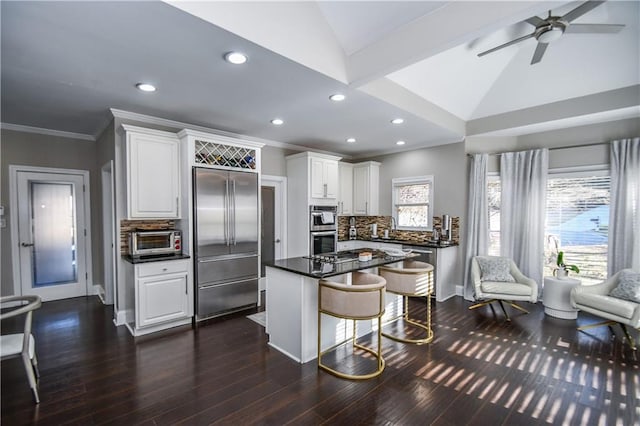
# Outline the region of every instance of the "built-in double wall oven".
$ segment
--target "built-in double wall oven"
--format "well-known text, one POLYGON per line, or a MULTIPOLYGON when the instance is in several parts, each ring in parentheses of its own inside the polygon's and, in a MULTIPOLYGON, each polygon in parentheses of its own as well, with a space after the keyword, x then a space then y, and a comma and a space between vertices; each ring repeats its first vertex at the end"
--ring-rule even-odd
POLYGON ((310 222, 310 248, 309 255, 315 255, 323 253, 335 252, 337 243, 337 206, 310 206, 309 218, 310 222))

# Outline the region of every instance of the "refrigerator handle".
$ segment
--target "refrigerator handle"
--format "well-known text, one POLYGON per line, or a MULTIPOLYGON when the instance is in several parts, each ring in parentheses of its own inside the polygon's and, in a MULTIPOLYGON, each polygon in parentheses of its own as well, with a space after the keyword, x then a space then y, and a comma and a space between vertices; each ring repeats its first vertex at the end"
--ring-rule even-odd
POLYGON ((233 185, 233 236, 233 244, 235 247, 236 243, 236 181, 234 180, 232 181, 233 185))
POLYGON ((225 187, 224 210, 224 236, 226 245, 228 246, 230 245, 229 230, 229 183, 227 179, 225 182, 225 187))

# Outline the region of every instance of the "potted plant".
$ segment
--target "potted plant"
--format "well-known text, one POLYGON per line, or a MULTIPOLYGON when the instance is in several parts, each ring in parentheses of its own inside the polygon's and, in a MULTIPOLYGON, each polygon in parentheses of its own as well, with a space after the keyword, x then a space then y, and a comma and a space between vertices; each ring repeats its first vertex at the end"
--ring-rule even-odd
POLYGON ((569 264, 564 264, 564 255, 563 251, 559 251, 557 255, 556 263, 557 267, 555 270, 556 276, 559 279, 563 279, 567 277, 569 270, 573 271, 578 274, 580 271, 577 265, 569 264))

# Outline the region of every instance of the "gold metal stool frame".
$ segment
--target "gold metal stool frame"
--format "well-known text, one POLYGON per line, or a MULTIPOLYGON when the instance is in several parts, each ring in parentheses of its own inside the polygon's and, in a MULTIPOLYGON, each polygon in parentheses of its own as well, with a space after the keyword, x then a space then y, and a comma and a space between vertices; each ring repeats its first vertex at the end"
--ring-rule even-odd
POLYGON ((472 310, 486 305, 490 305, 489 306, 495 316, 495 311, 491 303, 498 302, 506 318, 506 321, 512 321, 506 310, 504 306, 503 302, 505 302, 514 308, 519 310, 527 314, 531 313, 524 308, 511 301, 496 299, 490 299, 488 300, 482 301, 473 305, 467 308, 468 310, 472 310))
POLYGON ((632 350, 637 350, 637 347, 633 338, 630 334, 625 324, 612 320, 607 320, 605 321, 588 325, 577 327, 577 331, 582 331, 588 329, 604 326, 608 326, 610 328, 611 332, 615 336, 612 326, 618 324, 620 325, 626 338, 629 345, 632 350))
POLYGON ((383 332, 382 335, 393 340, 405 343, 420 345, 432 342, 434 337, 433 331, 431 328, 431 297, 433 285, 433 266, 427 263, 408 260, 409 264, 417 264, 428 265, 428 267, 418 268, 407 268, 407 269, 382 266, 378 269, 380 275, 384 277, 387 281, 387 292, 397 294, 403 296, 402 313, 386 322, 384 325, 388 325, 402 318, 407 323, 426 331, 427 337, 420 339, 413 339, 405 338, 383 332), (425 275, 428 281, 422 286, 418 286, 418 291, 409 293, 389 289, 389 284, 390 278, 389 274, 418 275, 425 275), (408 296, 415 297, 425 297, 427 306, 426 313, 426 325, 423 324, 409 318, 408 305, 408 296))
MULTIPOLYGON (((386 364, 382 356, 381 318, 384 315, 385 283, 372 285, 362 284, 348 285, 320 279, 318 287, 318 339, 317 343, 318 351, 318 367, 323 370, 338 377, 353 380, 363 380, 373 378, 382 374, 386 364), (377 315, 370 315, 358 316, 338 314, 327 310, 322 309, 322 287, 326 287, 338 292, 351 293, 379 292, 379 308, 377 315), (322 356, 342 345, 349 342, 350 340, 354 348, 360 349, 374 356, 377 361, 377 369, 371 373, 359 375, 355 375, 341 372, 322 363, 322 356), (353 335, 352 337, 334 345, 323 351, 321 349, 321 319, 322 313, 337 318, 351 320, 353 321, 353 335), (357 343, 357 320, 365 320, 377 318, 377 351, 371 348, 361 345, 357 343)), ((372 275, 379 279, 380 277, 370 274, 359 273, 363 275, 372 275)))

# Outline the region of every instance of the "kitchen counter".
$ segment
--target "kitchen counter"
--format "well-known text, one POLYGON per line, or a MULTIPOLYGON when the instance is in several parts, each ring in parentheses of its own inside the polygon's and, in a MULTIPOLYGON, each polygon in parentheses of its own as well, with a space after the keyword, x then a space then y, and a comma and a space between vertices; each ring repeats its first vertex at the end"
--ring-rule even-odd
POLYGON ((122 258, 126 261, 132 264, 150 263, 151 262, 166 261, 175 260, 188 259, 191 257, 186 254, 177 254, 173 255, 158 255, 138 257, 133 257, 129 255, 123 255, 122 258))
POLYGON ((279 269, 317 279, 330 277, 345 274, 359 270, 372 268, 403 260, 406 257, 397 257, 389 256, 380 250, 364 248, 357 251, 370 251, 375 257, 371 261, 361 262, 356 258, 352 260, 344 261, 337 263, 324 262, 310 259, 306 257, 299 257, 284 259, 266 263, 266 266, 274 267, 279 269))
POLYGON ((445 248, 452 247, 460 245, 456 243, 444 244, 440 242, 428 242, 430 241, 421 242, 406 240, 401 240, 389 238, 390 239, 380 238, 358 238, 354 240, 346 239, 342 239, 337 242, 359 241, 368 242, 384 243, 408 245, 420 247, 435 248, 445 248))
MULTIPOLYGON (((342 260, 350 254, 357 256, 358 252, 369 251, 376 256, 371 261, 359 262, 357 258, 336 263, 320 262, 301 257, 291 258, 272 262, 266 265, 266 331, 269 337, 268 344, 297 362, 304 363, 317 357, 318 343, 325 349, 333 346, 344 338, 346 333, 350 333, 351 327, 346 327, 345 320, 327 316, 322 317, 322 343, 318 341, 318 284, 320 279, 330 277, 332 281, 351 284, 351 272, 362 270, 376 274, 378 266, 400 262, 415 255, 411 254, 405 257, 390 257, 377 250, 361 249, 335 253, 342 260)), ((400 312, 402 304, 402 297, 387 292, 385 306, 386 312, 392 317, 400 312)), ((362 320, 357 327, 358 337, 370 333, 373 329, 372 322, 362 320)))

